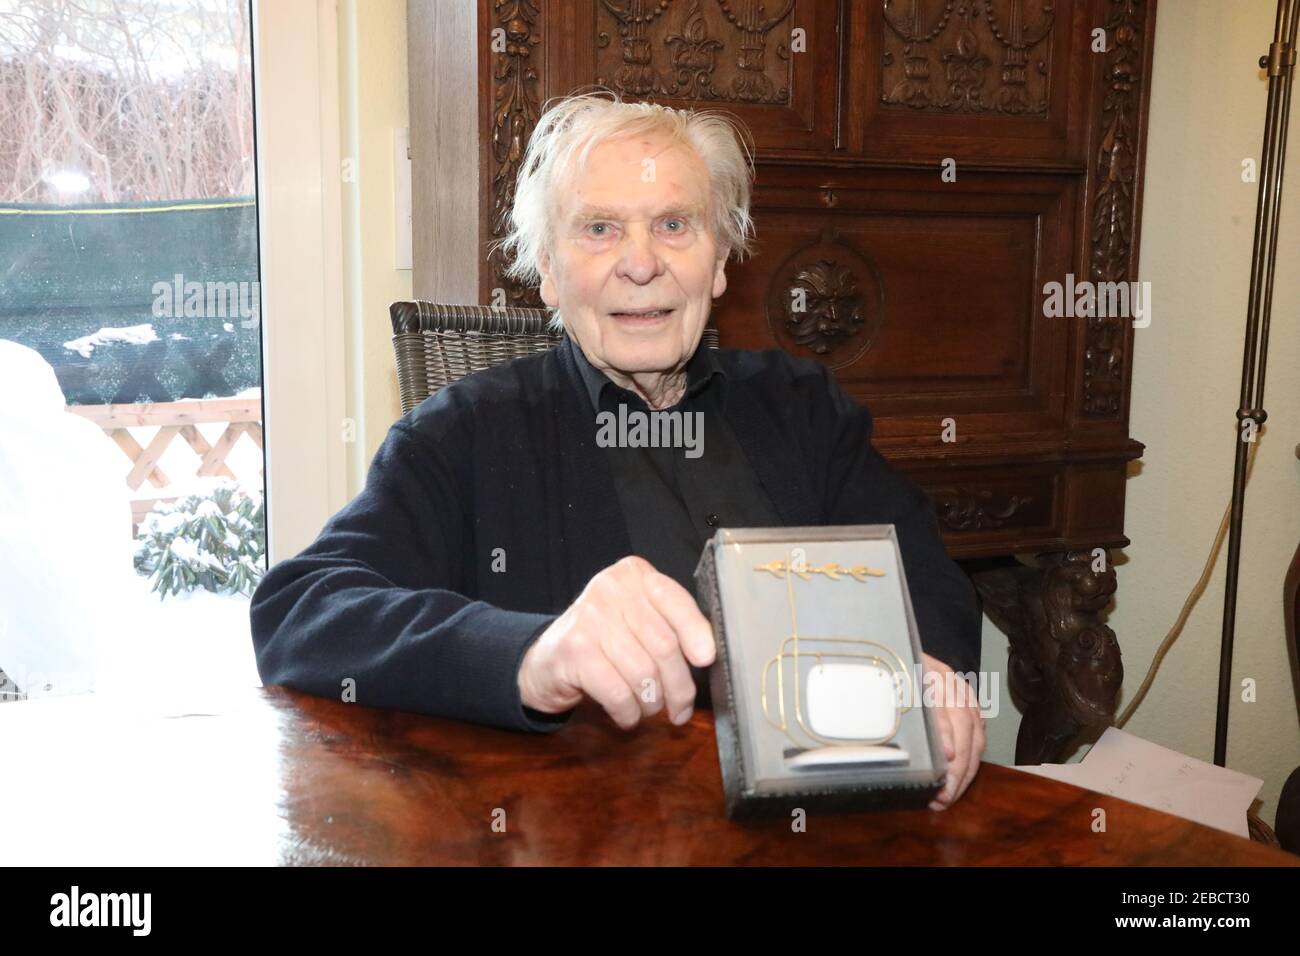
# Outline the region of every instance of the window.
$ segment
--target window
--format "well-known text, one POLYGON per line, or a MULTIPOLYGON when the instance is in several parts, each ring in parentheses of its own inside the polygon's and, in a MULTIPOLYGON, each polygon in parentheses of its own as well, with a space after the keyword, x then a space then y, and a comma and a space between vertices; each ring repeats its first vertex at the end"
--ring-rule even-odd
POLYGON ((289 0, 253 7, 241 0, 0 0, 0 671, 0 699, 179 682, 256 682, 247 612, 249 594, 266 567, 268 538, 296 551, 342 503, 342 449, 334 449, 327 416, 342 400, 338 310, 274 308, 292 295, 328 300, 330 242, 303 246, 299 229, 308 220, 319 237, 337 232, 337 187, 327 175, 338 133, 320 120, 337 101, 332 53, 334 25, 314 0, 289 0), (303 83, 322 106, 306 129, 263 129, 265 117, 305 111, 303 83), (277 65, 259 77, 255 115, 253 59, 277 65), (258 206, 268 182, 281 185, 270 210, 258 206), (305 339, 320 347, 304 357, 290 345, 305 339), (271 471, 271 506, 266 507, 264 463, 271 471), (278 282, 277 296, 261 286, 263 272, 278 282))

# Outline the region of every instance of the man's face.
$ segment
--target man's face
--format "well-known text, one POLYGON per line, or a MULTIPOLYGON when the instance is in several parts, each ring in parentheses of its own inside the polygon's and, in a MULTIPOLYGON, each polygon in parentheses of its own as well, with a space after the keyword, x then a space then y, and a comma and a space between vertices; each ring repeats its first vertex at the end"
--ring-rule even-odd
POLYGON ((720 259, 708 218, 709 184, 706 170, 694 151, 661 135, 609 139, 591 151, 586 169, 565 188, 557 206, 553 258, 543 256, 541 297, 548 306, 560 309, 567 329, 593 364, 622 386, 632 377, 643 383, 658 373, 678 372, 696 348, 714 299, 726 289, 724 254, 720 259))

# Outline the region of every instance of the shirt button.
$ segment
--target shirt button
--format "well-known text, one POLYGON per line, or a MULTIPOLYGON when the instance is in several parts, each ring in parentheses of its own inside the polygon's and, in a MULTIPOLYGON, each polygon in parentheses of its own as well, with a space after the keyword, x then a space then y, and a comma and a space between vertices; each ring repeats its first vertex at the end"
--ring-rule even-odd
POLYGON ((719 516, 715 513, 709 513, 705 518, 707 526, 713 527, 717 527, 720 521, 719 516))

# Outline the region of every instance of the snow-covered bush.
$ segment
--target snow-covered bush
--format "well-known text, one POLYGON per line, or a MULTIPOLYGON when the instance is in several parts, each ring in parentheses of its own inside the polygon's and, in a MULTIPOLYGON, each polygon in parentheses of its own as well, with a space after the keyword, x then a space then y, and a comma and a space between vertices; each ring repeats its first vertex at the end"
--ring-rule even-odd
POLYGON ((237 483, 227 480, 212 484, 210 491, 181 498, 171 504, 159 504, 141 523, 134 562, 138 574, 152 576, 153 588, 162 598, 199 587, 218 593, 251 595, 264 571, 265 539, 265 506, 260 493, 246 494, 237 483))

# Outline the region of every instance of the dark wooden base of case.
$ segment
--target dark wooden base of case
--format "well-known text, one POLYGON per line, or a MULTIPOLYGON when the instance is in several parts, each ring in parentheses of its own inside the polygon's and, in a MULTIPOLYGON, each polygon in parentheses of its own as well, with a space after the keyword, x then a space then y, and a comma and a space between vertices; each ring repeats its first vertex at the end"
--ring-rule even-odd
POLYGON ((941 790, 941 786, 911 789, 808 791, 793 795, 744 795, 727 803, 726 812, 728 819, 739 822, 777 817, 793 820, 796 810, 802 810, 807 814, 838 814, 876 810, 924 809, 941 790))

